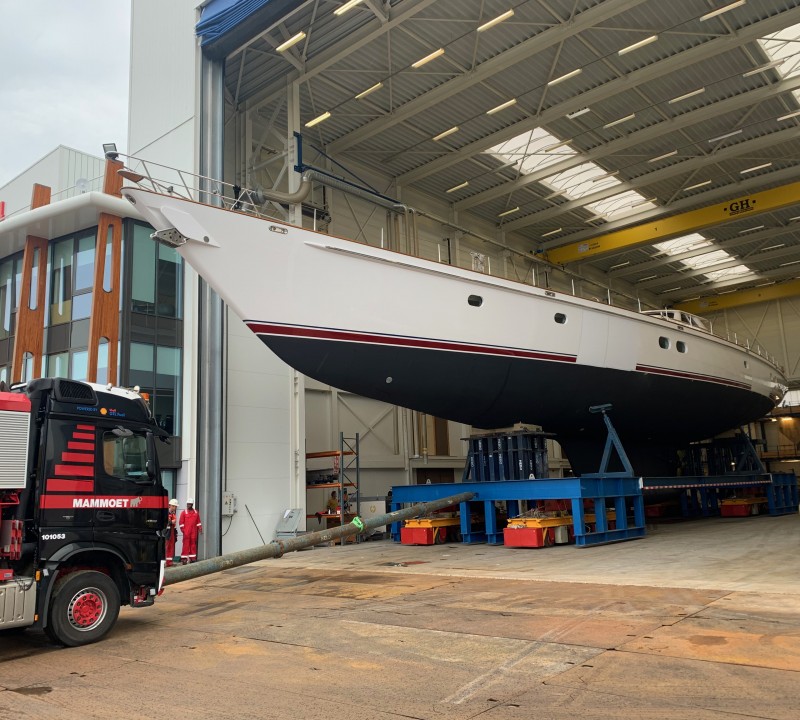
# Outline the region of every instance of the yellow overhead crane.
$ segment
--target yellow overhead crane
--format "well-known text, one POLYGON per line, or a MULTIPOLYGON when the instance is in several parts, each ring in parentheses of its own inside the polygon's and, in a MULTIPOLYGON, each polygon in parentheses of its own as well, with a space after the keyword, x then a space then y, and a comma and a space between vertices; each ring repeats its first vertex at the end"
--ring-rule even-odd
POLYGON ((546 259, 552 263, 564 265, 573 262, 647 243, 651 243, 766 212, 777 210, 800 202, 800 181, 786 185, 729 200, 719 204, 656 220, 652 222, 627 228, 556 248, 545 253, 546 259))
POLYGON ((701 315, 725 309, 796 296, 800 295, 800 280, 795 279, 790 281, 761 287, 746 289, 722 295, 712 295, 685 302, 675 304, 674 308, 695 314, 701 315))

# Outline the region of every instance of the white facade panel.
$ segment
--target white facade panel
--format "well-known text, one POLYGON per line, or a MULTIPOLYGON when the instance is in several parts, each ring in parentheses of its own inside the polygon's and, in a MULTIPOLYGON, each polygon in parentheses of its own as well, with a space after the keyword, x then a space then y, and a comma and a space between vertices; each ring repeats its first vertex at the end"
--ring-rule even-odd
POLYGON ((293 474, 294 457, 292 433, 292 371, 270 351, 233 313, 228 311, 226 460, 224 490, 236 494, 238 511, 230 521, 230 527, 223 538, 223 552, 229 552, 260 544, 261 540, 250 516, 251 512, 266 542, 272 539, 278 519, 285 510, 296 505, 293 474))
POLYGON ((193 169, 196 155, 196 128, 198 97, 197 84, 198 51, 194 31, 197 14, 197 0, 173 0, 168 3, 157 0, 138 0, 132 4, 131 45, 131 64, 128 147, 130 154, 142 156, 155 161, 189 170, 193 169))

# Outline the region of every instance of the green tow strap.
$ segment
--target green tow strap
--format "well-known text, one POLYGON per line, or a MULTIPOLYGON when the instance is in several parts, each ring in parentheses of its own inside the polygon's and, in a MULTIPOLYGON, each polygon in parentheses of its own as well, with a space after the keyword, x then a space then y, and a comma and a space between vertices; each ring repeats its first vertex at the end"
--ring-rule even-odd
POLYGON ((365 528, 364 523, 360 517, 356 516, 352 519, 352 524, 356 526, 359 530, 363 532, 365 528))

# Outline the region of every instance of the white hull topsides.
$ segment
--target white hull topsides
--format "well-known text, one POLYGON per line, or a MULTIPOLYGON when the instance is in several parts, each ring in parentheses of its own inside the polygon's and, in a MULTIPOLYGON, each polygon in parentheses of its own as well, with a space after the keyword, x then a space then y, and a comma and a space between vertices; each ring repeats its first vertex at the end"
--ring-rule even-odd
POLYGON ((301 372, 343 389, 484 428, 503 427, 519 422, 540 424, 569 445, 600 438, 606 432, 599 419, 588 414, 589 405, 612 403, 611 415, 624 443, 699 440, 759 418, 778 403, 787 389, 780 369, 759 354, 686 323, 647 315, 310 231, 280 222, 139 189, 125 188, 123 193, 158 231, 172 231, 180 254, 278 355, 301 372))

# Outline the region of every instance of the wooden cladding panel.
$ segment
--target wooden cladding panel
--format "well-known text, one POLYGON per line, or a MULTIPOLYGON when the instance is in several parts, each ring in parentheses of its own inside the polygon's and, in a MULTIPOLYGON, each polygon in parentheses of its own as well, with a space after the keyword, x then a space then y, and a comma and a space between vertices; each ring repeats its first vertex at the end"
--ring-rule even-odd
POLYGON ((25 245, 19 307, 17 313, 12 369, 12 382, 20 382, 23 374, 25 353, 30 353, 33 357, 33 379, 42 375, 42 365, 45 307, 48 240, 28 235, 25 245), (32 290, 34 267, 36 268, 37 286, 32 290), (31 309, 31 298, 35 294, 35 307, 31 309))
POLYGON ((106 338, 108 342, 108 372, 107 381, 116 382, 118 365, 119 320, 122 232, 122 222, 119 217, 102 212, 99 217, 96 246, 91 318, 90 319, 87 373, 87 381, 97 382, 98 356, 101 338, 106 338), (108 242, 111 243, 111 260, 110 287, 107 291, 104 287, 105 268, 108 242))
POLYGON ((121 191, 123 183, 123 178, 118 174, 118 170, 124 169, 124 164, 118 160, 106 159, 104 179, 103 192, 114 196, 121 197, 121 191))
MULTIPOLYGON (((24 367, 24 355, 29 352, 33 357, 33 377, 41 377, 44 329, 47 257, 48 243, 46 239, 27 235, 24 251, 22 281, 20 292, 20 305, 17 312, 11 376, 12 383, 21 381, 24 367), (35 257, 36 259, 37 281, 35 310, 30 308, 31 289, 35 257)), ((51 199, 51 188, 37 183, 33 185, 31 204, 32 210, 49 204, 51 199)))

